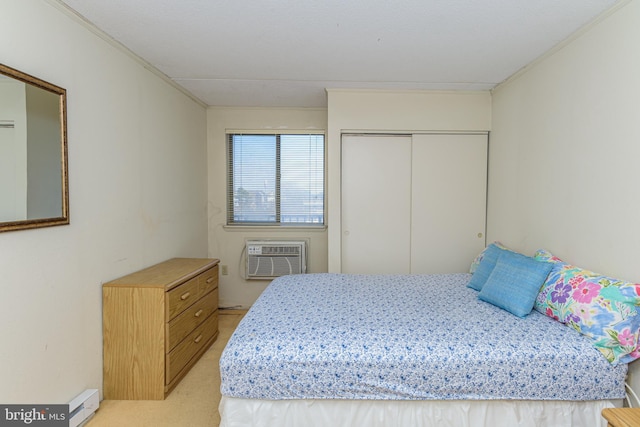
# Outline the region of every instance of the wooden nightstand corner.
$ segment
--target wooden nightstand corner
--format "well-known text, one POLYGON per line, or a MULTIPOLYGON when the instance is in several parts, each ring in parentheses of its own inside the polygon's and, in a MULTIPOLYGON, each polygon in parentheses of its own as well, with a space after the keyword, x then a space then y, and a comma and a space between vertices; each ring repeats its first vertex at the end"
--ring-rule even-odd
POLYGON ((607 408, 602 411, 602 415, 608 422, 608 427, 636 427, 640 426, 640 408, 607 408))

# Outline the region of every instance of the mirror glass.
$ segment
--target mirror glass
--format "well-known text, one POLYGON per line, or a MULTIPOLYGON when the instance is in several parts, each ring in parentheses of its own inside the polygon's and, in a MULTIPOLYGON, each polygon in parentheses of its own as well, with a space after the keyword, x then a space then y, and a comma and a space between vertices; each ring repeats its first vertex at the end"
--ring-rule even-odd
POLYGON ((0 64, 0 231, 6 231, 68 224, 68 194, 66 120, 66 90, 4 65, 0 64))

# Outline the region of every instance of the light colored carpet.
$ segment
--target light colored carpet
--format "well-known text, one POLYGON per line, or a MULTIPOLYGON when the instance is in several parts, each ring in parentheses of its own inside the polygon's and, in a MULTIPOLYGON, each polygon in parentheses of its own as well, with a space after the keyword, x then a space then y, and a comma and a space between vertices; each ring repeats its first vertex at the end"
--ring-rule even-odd
POLYGON ((219 358, 229 338, 244 315, 243 311, 222 311, 219 317, 219 337, 210 348, 176 387, 164 401, 103 400, 98 410, 92 419, 87 423, 85 427, 182 427, 212 427, 219 426, 220 420, 218 409, 220 398, 220 387, 219 358))

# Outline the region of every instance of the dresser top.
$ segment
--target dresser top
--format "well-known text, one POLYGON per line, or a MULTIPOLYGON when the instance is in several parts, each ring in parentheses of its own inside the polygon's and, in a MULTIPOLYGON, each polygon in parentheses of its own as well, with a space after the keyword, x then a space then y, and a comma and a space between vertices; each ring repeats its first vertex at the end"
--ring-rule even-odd
POLYGON ((640 409, 636 408, 607 408, 602 411, 602 416, 609 422, 609 426, 618 427, 631 427, 640 425, 640 409))
POLYGON ((103 287, 139 287, 160 288, 169 289, 192 278, 205 271, 213 267, 219 263, 219 259, 191 258, 174 258, 168 260, 111 281, 104 284, 103 287))

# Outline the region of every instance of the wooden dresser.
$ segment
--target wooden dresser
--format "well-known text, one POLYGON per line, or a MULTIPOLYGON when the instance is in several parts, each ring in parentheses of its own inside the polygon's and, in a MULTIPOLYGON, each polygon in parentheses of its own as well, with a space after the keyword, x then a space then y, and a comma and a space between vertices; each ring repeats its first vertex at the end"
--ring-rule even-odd
POLYGON ((608 427, 636 427, 640 426, 640 408, 607 408, 602 411, 602 415, 608 422, 608 427))
POLYGON ((218 259, 174 258, 104 284, 103 289, 103 314, 104 398, 122 400, 130 399, 161 400, 171 391, 216 339, 218 335, 218 259))

